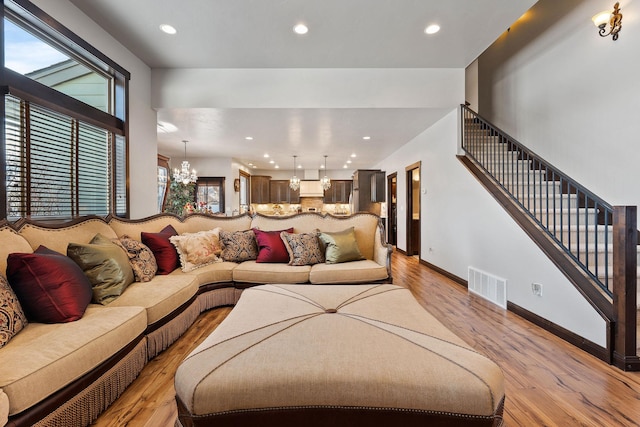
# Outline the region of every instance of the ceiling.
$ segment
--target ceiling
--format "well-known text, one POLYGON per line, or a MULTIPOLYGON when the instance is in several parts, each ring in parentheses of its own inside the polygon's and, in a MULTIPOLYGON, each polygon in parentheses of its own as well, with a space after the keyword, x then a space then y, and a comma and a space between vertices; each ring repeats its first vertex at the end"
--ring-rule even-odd
MULTIPOLYGON (((281 69, 464 69, 514 22, 534 4, 534 0, 177 0, 69 0, 153 69, 247 69, 258 70, 281 69), (292 30, 296 23, 305 23, 310 31, 304 35, 297 35, 292 30), (434 22, 442 28, 436 35, 426 35, 423 29, 434 22), (170 24, 178 30, 173 36, 160 32, 160 24, 170 24)), ((342 168, 345 161, 355 154, 350 169, 371 167, 429 127, 456 105, 403 105, 401 100, 384 105, 368 105, 345 109, 343 100, 333 103, 325 99, 320 107, 295 102, 276 108, 246 102, 240 107, 225 105, 201 107, 198 102, 156 106, 159 121, 175 126, 171 133, 159 127, 158 153, 182 158, 184 147, 182 140, 188 140, 188 157, 232 157, 247 165, 252 162, 262 169, 273 168, 263 156, 267 152, 281 168, 291 169, 293 153, 299 155, 305 168, 317 168, 328 154, 328 169, 342 168)), ((224 88, 226 100, 237 88, 231 86, 224 88)))

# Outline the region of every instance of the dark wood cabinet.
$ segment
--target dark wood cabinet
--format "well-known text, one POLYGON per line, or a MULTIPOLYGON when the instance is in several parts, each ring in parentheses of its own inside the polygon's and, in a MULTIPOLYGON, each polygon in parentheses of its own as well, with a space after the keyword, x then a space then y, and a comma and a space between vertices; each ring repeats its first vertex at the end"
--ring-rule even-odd
POLYGON ((380 215, 380 202, 383 202, 385 197, 384 192, 384 179, 386 172, 379 170, 363 170, 361 169, 354 172, 353 179, 353 200, 354 212, 366 211, 380 215), (374 182, 375 190, 375 202, 372 196, 372 182, 374 182), (381 185, 379 185, 379 177, 382 177, 381 185), (379 198, 379 192, 381 192, 381 198, 379 198))
POLYGON ((299 190, 292 190, 289 185, 289 180, 271 180, 269 185, 270 189, 270 202, 279 204, 286 203, 293 203, 295 204, 300 203, 300 194, 299 190))
POLYGON ((251 197, 251 203, 255 203, 260 204, 270 203, 270 176, 265 176, 251 175, 251 189, 250 193, 251 197))
POLYGON ((352 189, 352 180, 331 180, 331 187, 324 192, 324 203, 328 204, 345 203, 343 204, 349 203, 349 197, 351 193, 352 189))

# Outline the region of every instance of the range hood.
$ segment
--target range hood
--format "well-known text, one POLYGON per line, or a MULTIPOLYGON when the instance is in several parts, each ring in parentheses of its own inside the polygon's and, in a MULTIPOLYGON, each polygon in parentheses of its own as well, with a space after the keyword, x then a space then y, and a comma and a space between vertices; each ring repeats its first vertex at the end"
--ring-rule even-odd
POLYGON ((320 180, 302 180, 300 183, 300 197, 324 197, 324 191, 321 184, 320 180))

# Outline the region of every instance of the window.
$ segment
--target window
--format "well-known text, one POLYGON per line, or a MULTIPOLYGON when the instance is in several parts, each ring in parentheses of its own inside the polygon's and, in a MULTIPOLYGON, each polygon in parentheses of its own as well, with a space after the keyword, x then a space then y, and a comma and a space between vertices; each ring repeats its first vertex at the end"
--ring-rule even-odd
POLYGON ((5 184, 0 189, 0 218, 67 219, 90 214, 128 216, 127 163, 127 127, 125 122, 129 73, 53 19, 27 0, 5 0, 0 21, 0 31, 3 35, 0 59, 4 59, 0 73, 0 104, 2 143, 0 147, 0 177, 5 184))
POLYGON ((13 71, 70 96, 107 113, 111 111, 110 101, 111 79, 109 75, 98 70, 94 70, 74 59, 50 44, 46 39, 37 37, 18 24, 5 17, 4 22, 4 40, 5 66, 13 71))
POLYGON ((209 213, 224 213, 224 191, 225 177, 198 177, 196 184, 196 202, 198 210, 202 211, 203 210, 209 213))
POLYGON ((243 213, 249 210, 249 179, 250 175, 240 169, 239 173, 240 185, 239 197, 240 213, 243 213))
POLYGON ((5 98, 5 111, 6 127, 5 132, 7 215, 8 219, 17 219, 21 217, 42 218, 67 218, 90 214, 108 215, 109 211, 109 184, 110 180, 109 159, 113 157, 110 134, 104 130, 8 95, 5 98))

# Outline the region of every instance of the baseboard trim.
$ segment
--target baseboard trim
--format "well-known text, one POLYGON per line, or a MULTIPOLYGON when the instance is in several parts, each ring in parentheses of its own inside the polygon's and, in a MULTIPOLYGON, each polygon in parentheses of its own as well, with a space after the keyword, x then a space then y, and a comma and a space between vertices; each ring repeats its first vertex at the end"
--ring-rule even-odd
POLYGON ((395 251, 399 252, 400 254, 407 255, 406 251, 402 249, 395 247, 395 251))
POLYGON ((468 288, 468 281, 458 276, 427 261, 420 258, 419 263, 435 271, 453 281, 457 283, 466 288, 468 288))
POLYGON ((607 349, 568 330, 538 315, 523 308, 512 302, 507 301, 507 309, 515 314, 551 333, 569 343, 598 358, 610 364, 612 363, 611 357, 607 349))
MULTIPOLYGON (((530 322, 580 349, 609 364, 613 363, 611 356, 606 348, 596 344, 552 322, 507 300, 507 310, 530 322)), ((468 282, 460 277, 424 260, 420 259, 420 263, 468 289, 468 282)), ((629 366, 627 370, 639 370, 640 366, 635 359, 633 360, 617 361, 621 364, 625 362, 629 366)))

